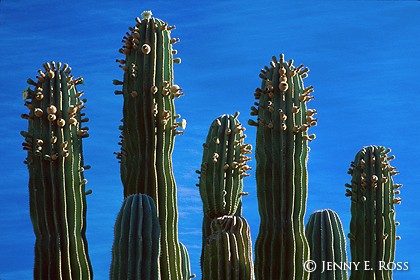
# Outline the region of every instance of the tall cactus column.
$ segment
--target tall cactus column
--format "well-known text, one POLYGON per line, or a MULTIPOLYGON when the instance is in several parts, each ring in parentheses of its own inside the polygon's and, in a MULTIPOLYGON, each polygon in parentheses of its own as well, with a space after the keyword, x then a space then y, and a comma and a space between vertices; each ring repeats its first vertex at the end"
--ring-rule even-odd
POLYGON ((399 173, 390 165, 390 161, 395 157, 387 154, 391 151, 381 146, 369 146, 362 149, 357 153, 349 171, 352 177, 351 184, 347 184, 346 196, 351 197, 351 212, 352 216, 350 224, 350 231, 349 235, 352 260, 354 262, 363 262, 367 261, 372 270, 352 270, 350 279, 354 280, 359 279, 383 279, 388 280, 392 279, 392 270, 380 269, 380 265, 386 265, 394 261, 396 239, 400 239, 396 234, 396 228, 394 204, 401 204, 401 198, 396 198, 395 195, 400 193, 399 189, 402 185, 398 184, 394 184, 392 176, 399 173))
POLYGON ((261 70, 262 87, 255 90, 255 97, 258 101, 252 108, 251 115, 259 116, 257 122, 250 120, 248 124, 257 126, 256 153, 256 168, 257 191, 261 221, 259 233, 255 247, 256 258, 255 263, 256 279, 263 279, 289 280, 296 279, 309 279, 309 274, 303 270, 303 262, 309 259, 309 249, 304 230, 304 215, 306 210, 307 192, 307 167, 308 149, 307 142, 314 139, 315 135, 308 135, 308 129, 318 121, 312 116, 317 112, 306 108, 306 103, 314 97, 309 94, 314 91, 312 87, 305 88, 303 84, 303 78, 307 76, 308 69, 302 65, 295 67, 292 60, 286 63, 282 54, 279 60, 274 56, 269 66, 261 70))
POLYGON ((151 12, 143 12, 142 19, 136 18, 137 23, 124 37, 123 41, 125 45, 119 51, 125 55, 125 60, 117 60, 124 72, 124 81, 113 80, 115 85, 123 84, 122 91, 116 90, 115 94, 122 94, 124 98, 121 152, 116 154, 121 160, 121 175, 124 188, 124 197, 138 193, 146 194, 152 197, 156 204, 161 228, 161 251, 160 266, 162 279, 182 279, 181 273, 181 257, 178 239, 178 218, 176 189, 172 166, 172 155, 175 135, 184 133, 177 128, 185 128, 185 120, 178 122, 174 104, 174 99, 183 95, 182 89, 174 83, 173 63, 181 61, 172 57, 176 51, 171 47, 178 39, 170 37, 172 27, 158 19, 151 17, 151 12))
POLYGON ((29 119, 28 132, 21 132, 25 138, 24 149, 28 151, 27 162, 29 173, 30 213, 36 238, 35 253, 34 279, 92 279, 92 272, 85 233, 86 229, 86 200, 84 170, 90 168, 84 165, 82 150, 82 138, 87 137, 88 128, 82 126, 87 120, 81 111, 84 107, 85 100, 80 99, 83 91, 78 92, 75 86, 83 82, 82 78, 74 79, 67 64, 51 62, 44 64, 44 71, 40 70, 37 82, 29 78, 28 83, 35 88, 24 91, 25 104, 30 110, 29 114, 23 114, 22 118, 29 119))
POLYGON ((243 178, 249 175, 245 173, 251 168, 246 164, 250 158, 246 155, 251 153, 251 145, 244 143, 244 128, 237 118, 239 113, 232 115, 223 115, 214 120, 210 127, 204 147, 203 159, 201 169, 196 172, 200 174, 199 187, 204 209, 202 254, 201 261, 203 279, 221 280, 236 279, 254 279, 251 241, 248 224, 244 218, 240 217, 241 207, 241 197, 246 194, 243 190, 243 178), (217 227, 217 223, 225 226, 217 227), (224 244, 230 240, 230 244, 224 244), (212 230, 212 225, 216 227, 212 230), (220 249, 215 251, 215 247, 220 249))

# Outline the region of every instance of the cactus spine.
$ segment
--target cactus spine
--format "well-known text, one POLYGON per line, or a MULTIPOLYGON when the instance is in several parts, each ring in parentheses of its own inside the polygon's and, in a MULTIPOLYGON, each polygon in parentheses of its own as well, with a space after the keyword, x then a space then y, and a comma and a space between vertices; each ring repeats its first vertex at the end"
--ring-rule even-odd
POLYGON ((387 264, 394 261, 395 247, 396 239, 400 239, 396 234, 396 228, 394 204, 401 204, 401 198, 395 198, 394 195, 399 193, 400 184, 394 184, 392 176, 399 173, 389 163, 395 156, 389 156, 390 149, 380 146, 369 146, 361 149, 356 155, 354 162, 352 162, 349 171, 352 177, 351 184, 346 184, 346 196, 351 197, 351 214, 350 233, 349 233, 352 261, 358 261, 362 262, 369 261, 369 265, 373 270, 357 270, 352 271, 350 279, 354 280, 359 279, 392 279, 392 270, 380 269, 380 263, 387 264))
POLYGON ((347 263, 346 245, 345 236, 340 218, 337 213, 329 209, 324 210, 319 210, 313 213, 310 217, 306 227, 305 232, 310 248, 310 259, 316 262, 317 269, 310 274, 310 279, 313 280, 321 279, 332 280, 347 280, 347 269, 342 269, 326 270, 322 273, 322 269, 324 262, 339 264, 347 263))
MULTIPOLYGON (((203 158, 201 169, 196 172, 200 174, 199 187, 204 209, 202 249, 201 263, 203 276, 204 279, 253 279, 253 267, 251 253, 251 246, 247 247, 251 242, 249 234, 241 236, 241 238, 247 238, 240 245, 232 245, 232 253, 229 246, 224 249, 223 253, 205 257, 205 251, 208 246, 212 247, 217 245, 213 244, 207 246, 210 236, 220 234, 211 230, 211 225, 219 218, 221 223, 225 217, 226 221, 231 220, 233 215, 240 215, 241 211, 241 197, 247 193, 243 192, 243 177, 249 176, 245 172, 251 168, 246 163, 250 158, 246 155, 251 153, 251 146, 243 143, 245 136, 243 133, 244 129, 237 118, 239 113, 232 115, 223 115, 214 120, 210 127, 204 148, 203 158), (221 274, 216 278, 214 269, 223 269, 214 267, 210 270, 211 263, 216 264, 218 257, 220 262, 225 262, 223 265, 237 271, 240 274, 221 274), (225 259, 229 253, 236 254, 237 246, 240 246, 239 251, 244 255, 239 256, 236 261, 225 259)), ((245 219, 241 218, 241 223, 247 225, 245 219)), ((224 235, 229 233, 223 232, 220 236, 224 235)))
POLYGON ((66 64, 52 62, 43 64, 44 70, 38 70, 37 82, 29 78, 27 82, 35 88, 24 91, 25 106, 29 108, 30 112, 21 116, 29 121, 28 132, 20 133, 26 138, 22 148, 28 151, 28 156, 25 162, 28 166, 29 174, 30 213, 36 238, 35 253, 34 279, 92 279, 92 271, 85 232, 86 228, 86 202, 84 170, 90 167, 84 165, 82 150, 82 138, 87 137, 87 127, 82 127, 82 123, 88 120, 81 111, 84 107, 85 100, 79 99, 83 92, 76 91, 76 85, 83 83, 82 77, 75 79, 71 74, 71 68, 66 64))
POLYGON ((130 279, 144 280, 149 279, 160 279, 159 274, 159 247, 160 227, 155 204, 153 200, 150 196, 143 194, 134 194, 127 197, 124 201, 115 224, 115 235, 112 253, 112 259, 110 279, 115 280, 119 279, 123 280, 130 279))
POLYGON ((293 66, 293 61, 285 62, 283 53, 278 60, 273 56, 270 66, 261 70, 262 87, 255 90, 255 98, 260 101, 251 108, 251 115, 259 116, 257 122, 250 120, 248 124, 257 126, 256 153, 256 161, 257 165, 256 174, 259 211, 261 218, 260 228, 255 248, 256 258, 255 268, 257 279, 282 279, 286 280, 297 279, 309 279, 309 274, 303 270, 303 262, 309 259, 309 248, 304 232, 304 215, 306 210, 307 190, 307 164, 308 150, 307 141, 311 141, 315 138, 314 134, 308 136, 308 128, 315 125, 317 120, 313 116, 317 111, 306 109, 306 103, 312 99, 313 87, 304 88, 303 78, 307 76, 308 69, 301 65, 297 67, 293 66))
POLYGON ((213 219, 211 223, 211 234, 207 240, 207 244, 203 244, 204 248, 203 273, 203 280, 254 279, 254 275, 252 259, 252 247, 249 226, 244 218, 237 216, 226 216, 213 219))
POLYGON ((180 61, 172 57, 175 52, 171 46, 179 40, 170 36, 171 26, 158 19, 151 17, 151 12, 147 11, 142 14, 143 19, 136 18, 137 23, 124 37, 124 45, 120 52, 126 55, 125 60, 117 60, 124 71, 124 82, 114 80, 114 84, 123 84, 122 90, 114 93, 124 95, 121 153, 117 153, 117 157, 121 160, 121 175, 124 188, 124 197, 137 193, 142 193, 150 195, 156 203, 161 229, 161 251, 160 266, 162 279, 182 279, 181 272, 181 258, 178 240, 178 217, 175 181, 172 166, 172 155, 175 135, 184 133, 177 128, 185 128, 185 120, 177 122, 178 116, 175 111, 174 99, 183 95, 181 88, 174 84, 173 63, 180 61))

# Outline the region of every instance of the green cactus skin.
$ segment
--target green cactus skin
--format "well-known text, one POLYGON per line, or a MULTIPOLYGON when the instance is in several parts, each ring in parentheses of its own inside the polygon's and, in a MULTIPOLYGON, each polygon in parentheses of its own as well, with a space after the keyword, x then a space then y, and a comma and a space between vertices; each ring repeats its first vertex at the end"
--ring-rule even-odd
POLYGON ((190 260, 190 258, 187 249, 184 244, 183 245, 180 241, 179 245, 181 250, 182 271, 183 279, 184 280, 188 280, 196 277, 196 275, 191 273, 190 260))
POLYGON ((323 279, 328 280, 348 280, 347 269, 342 269, 326 270, 322 273, 323 262, 327 262, 339 264, 347 263, 346 244, 345 236, 340 218, 337 213, 329 209, 315 211, 310 217, 306 227, 305 232, 310 248, 310 259, 315 261, 317 269, 310 274, 310 279, 313 280, 323 279))
POLYGON ((352 270, 350 280, 367 279, 382 279, 387 280, 392 279, 392 270, 380 270, 379 262, 383 262, 387 264, 394 261, 396 240, 400 238, 396 234, 396 228, 394 204, 401 204, 401 198, 395 198, 394 195, 400 193, 399 189, 402 185, 394 183, 392 176, 399 173, 390 165, 390 161, 395 157, 387 154, 391 151, 382 146, 371 146, 367 147, 363 147, 356 155, 354 162, 352 162, 349 171, 352 177, 350 184, 346 184, 346 196, 351 197, 351 214, 350 231, 349 235, 352 260, 354 262, 363 262, 368 261, 372 270, 352 270))
POLYGON ((155 204, 153 200, 150 196, 143 194, 134 194, 127 197, 124 201, 115 224, 115 235, 112 253, 112 259, 110 279, 115 280, 123 280, 134 279, 138 280, 155 279, 160 279, 159 274, 159 259, 160 227, 155 204))
POLYGON ((137 193, 147 194, 153 198, 156 204, 161 228, 161 251, 160 266, 162 279, 181 279, 181 256, 178 240, 178 218, 176 188, 172 165, 172 157, 175 135, 184 133, 179 128, 185 129, 185 120, 177 122, 178 116, 175 111, 174 99, 183 95, 182 89, 174 83, 173 63, 180 61, 172 57, 175 52, 171 46, 180 39, 170 37, 172 27, 158 19, 151 17, 151 12, 143 12, 142 19, 136 18, 137 23, 124 38, 125 46, 119 51, 126 55, 125 60, 117 60, 124 71, 124 82, 114 80, 114 84, 123 84, 122 90, 115 93, 124 95, 121 153, 117 153, 117 157, 121 159, 121 175, 124 188, 124 196, 137 193))
MULTIPOLYGON (((204 250, 205 246, 204 246, 207 242, 208 237, 211 235, 211 226, 210 228, 211 223, 213 220, 213 218, 210 218, 205 215, 204 215, 203 219, 202 228, 202 249, 200 259, 200 264, 201 268, 203 266, 204 254, 204 250)), ((241 200, 238 205, 238 207, 234 216, 236 216, 241 217, 242 215, 242 200, 241 200)))
POLYGON ((244 218, 237 216, 224 216, 213 219, 211 226, 211 234, 205 244, 203 266, 203 280, 234 280, 244 279, 251 280, 255 279, 254 274, 252 256, 252 247, 250 234, 250 230, 248 224, 244 218))
POLYGON ((211 125, 206 139, 206 143, 202 144, 204 148, 201 169, 196 171, 200 176, 198 185, 203 203, 204 216, 203 220, 202 251, 200 264, 202 265, 204 256, 204 245, 211 233, 210 225, 213 219, 218 217, 235 215, 242 212, 241 201, 241 197, 247 194, 243 192, 243 178, 249 176, 246 171, 252 169, 245 163, 251 158, 246 155, 251 153, 251 145, 244 144, 244 139, 246 136, 242 133, 245 129, 238 120, 239 112, 232 115, 223 115, 215 119, 211 125))
POLYGON ((309 247, 304 232, 304 215, 306 210, 307 192, 307 166, 308 150, 307 141, 311 141, 315 138, 314 134, 308 136, 308 128, 315 125, 317 121, 313 116, 317 111, 306 109, 306 103, 314 97, 309 95, 313 91, 313 87, 304 88, 303 78, 307 76, 308 69, 301 65, 297 67, 293 66, 293 61, 285 62, 283 53, 279 61, 273 56, 270 67, 266 67, 261 70, 262 87, 256 89, 255 96, 259 103, 255 103, 256 107, 251 107, 251 115, 258 115, 258 122, 251 120, 247 123, 257 126, 256 151, 256 169, 257 191, 261 221, 259 233, 255 247, 256 257, 255 261, 256 279, 290 280, 294 279, 303 280, 309 279, 309 275, 303 268, 304 262, 309 259, 309 247))
POLYGON ((202 225, 202 246, 200 260, 200 264, 201 270, 203 270, 204 252, 205 245, 207 242, 208 238, 211 234, 211 228, 210 226, 213 219, 214 218, 210 218, 205 215, 204 214, 202 225))
POLYGON ((84 170, 90 167, 84 165, 82 151, 82 138, 87 137, 87 127, 81 127, 88 120, 81 111, 85 106, 86 100, 79 99, 83 92, 76 91, 76 85, 83 83, 82 77, 75 79, 71 74, 71 68, 66 64, 51 62, 43 65, 45 71, 38 70, 37 82, 29 78, 27 82, 35 88, 24 90, 25 106, 29 108, 30 112, 21 116, 25 119, 29 119, 28 132, 20 132, 26 138, 22 148, 28 151, 28 156, 25 162, 28 166, 29 175, 30 213, 36 238, 35 251, 34 279, 92 279, 92 269, 88 253, 88 248, 86 236, 86 202, 84 170))
POLYGON ((241 200, 241 196, 246 194, 242 192, 243 188, 243 178, 250 175, 244 173, 251 168, 246 163, 250 158, 246 155, 251 153, 251 145, 243 143, 244 136, 243 132, 245 129, 241 124, 237 118, 239 112, 234 115, 223 115, 214 120, 210 127, 204 147, 203 159, 200 171, 196 172, 200 174, 199 188, 204 208, 204 212, 207 217, 212 218, 228 215, 234 215, 241 200))

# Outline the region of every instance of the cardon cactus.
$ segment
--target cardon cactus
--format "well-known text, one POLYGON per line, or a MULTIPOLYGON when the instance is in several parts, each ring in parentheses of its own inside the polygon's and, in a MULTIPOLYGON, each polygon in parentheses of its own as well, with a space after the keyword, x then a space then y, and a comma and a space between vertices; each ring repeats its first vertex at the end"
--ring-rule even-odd
POLYGON ((316 119, 312 116, 317 112, 306 108, 306 103, 312 99, 313 87, 304 87, 303 78, 307 76, 308 69, 302 65, 295 67, 292 60, 285 62, 284 55, 280 55, 280 60, 273 56, 270 66, 261 70, 262 87, 255 90, 255 97, 257 101, 250 114, 258 116, 257 122, 250 120, 248 124, 257 126, 256 149, 256 172, 258 203, 261 220, 259 233, 255 247, 256 257, 255 261, 256 279, 292 280, 293 279, 304 280, 309 278, 309 274, 303 268, 304 262, 309 259, 309 248, 304 231, 304 215, 306 210, 307 192, 307 169, 308 147, 307 142, 314 140, 315 134, 308 135, 308 129, 316 124, 316 119))
POLYGON ((117 60, 124 71, 124 81, 113 80, 115 85, 122 84, 122 91, 116 90, 115 94, 122 94, 124 98, 121 152, 116 154, 121 160, 121 173, 125 197, 137 193, 144 193, 152 197, 156 204, 161 228, 161 251, 160 266, 162 279, 182 279, 181 270, 181 259, 178 237, 178 218, 176 188, 172 165, 172 156, 175 135, 183 133, 180 129, 185 129, 186 120, 176 121, 180 116, 175 113, 174 99, 183 95, 182 89, 174 83, 173 63, 180 60, 172 58, 175 51, 171 46, 179 40, 170 36, 173 27, 156 18, 151 17, 151 12, 143 12, 142 19, 136 18, 137 23, 124 37, 124 45, 120 52, 126 55, 124 60, 117 60))
POLYGON ((319 210, 311 214, 305 230, 310 249, 310 259, 316 263, 317 269, 310 274, 310 279, 313 280, 323 279, 328 280, 347 280, 347 270, 345 267, 322 271, 322 267, 327 263, 342 265, 347 263, 346 244, 345 236, 340 218, 337 213, 329 209, 319 210))
POLYGON ((204 258, 202 267, 203 273, 203 280, 236 280, 245 279, 250 280, 254 279, 254 275, 252 257, 252 247, 249 226, 244 218, 237 216, 224 216, 213 219, 211 226, 211 234, 207 240, 206 244, 203 244, 204 248, 204 258))
POLYGON ((150 196, 143 194, 134 194, 127 197, 124 201, 115 224, 115 236, 112 251, 112 261, 111 266, 110 279, 115 280, 126 280, 130 279, 135 280, 160 279, 159 274, 159 249, 160 227, 155 204, 153 200, 150 196))
POLYGON ((234 115, 223 115, 214 120, 210 127, 204 148, 201 170, 196 170, 200 175, 199 189, 203 203, 205 215, 210 218, 220 217, 226 215, 230 216, 235 214, 241 200, 241 196, 245 194, 243 191, 243 178, 250 175, 245 172, 251 168, 246 163, 250 158, 246 155, 251 153, 251 145, 244 143, 244 136, 243 132, 245 129, 237 119, 238 113, 234 115))
POLYGON ((241 203, 241 196, 247 194, 243 192, 243 178, 249 175, 245 172, 251 168, 245 163, 250 159, 247 155, 251 152, 251 146, 244 143, 245 134, 243 134, 244 128, 237 118, 239 113, 232 115, 223 115, 215 119, 211 124, 204 147, 201 169, 197 171, 200 180, 198 185, 203 203, 204 214, 202 230, 202 250, 201 263, 202 265, 204 254, 204 247, 211 232, 210 225, 213 219, 219 217, 236 215, 240 215, 242 210, 241 203))
POLYGON ((85 106, 86 101, 80 98, 83 93, 76 90, 76 85, 83 83, 82 78, 73 78, 70 67, 66 64, 52 62, 43 64, 44 70, 38 70, 37 82, 29 78, 27 82, 35 88, 24 90, 25 106, 29 108, 30 112, 21 116, 29 121, 28 132, 20 133, 26 138, 22 148, 28 151, 28 156, 25 162, 28 166, 29 175, 30 213, 36 238, 35 251, 34 279, 92 279, 92 269, 88 254, 88 249, 86 237, 86 199, 84 171, 90 167, 84 165, 82 150, 82 138, 87 137, 87 127, 83 127, 83 123, 88 120, 81 111, 85 106))
POLYGON ((352 162, 349 171, 352 177, 350 184, 346 184, 346 196, 349 196, 351 200, 351 214, 350 231, 349 235, 352 260, 354 262, 368 262, 370 269, 356 270, 352 270, 350 279, 354 280, 359 279, 392 279, 392 270, 385 269, 389 263, 394 262, 395 247, 396 239, 401 238, 396 235, 396 228, 394 204, 401 204, 401 198, 396 198, 395 195, 400 193, 399 189, 402 185, 394 183, 392 176, 399 173, 390 165, 390 161, 395 157, 387 154, 391 151, 381 146, 369 146, 361 149, 356 155, 354 162, 352 162))
POLYGON ((188 280, 196 277, 196 275, 191 273, 190 258, 187 249, 183 243, 182 245, 181 241, 179 244, 181 252, 182 270, 183 280, 188 280))

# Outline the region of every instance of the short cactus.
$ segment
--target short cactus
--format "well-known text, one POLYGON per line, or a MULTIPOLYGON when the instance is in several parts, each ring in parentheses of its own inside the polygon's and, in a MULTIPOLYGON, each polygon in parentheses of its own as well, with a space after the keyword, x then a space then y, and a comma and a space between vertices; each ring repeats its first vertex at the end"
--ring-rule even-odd
POLYGON ((256 169, 257 191, 261 221, 259 233, 255 247, 255 267, 257 279, 297 280, 305 280, 309 278, 309 274, 303 268, 304 261, 309 259, 309 247, 304 232, 304 215, 306 210, 307 192, 307 169, 308 147, 307 143, 315 138, 315 134, 309 135, 307 130, 312 126, 316 125, 317 119, 312 116, 317 112, 306 108, 306 103, 314 98, 309 94, 313 91, 313 87, 304 87, 303 78, 307 76, 308 69, 301 65, 297 67, 293 66, 293 61, 285 62, 283 53, 279 60, 273 56, 270 66, 261 70, 262 86, 256 90, 254 95, 258 102, 251 109, 251 115, 258 116, 257 122, 251 119, 248 123, 257 127, 256 148, 256 169))
POLYGON ((350 231, 349 235, 352 260, 354 262, 363 262, 368 261, 372 270, 352 270, 350 279, 354 280, 361 279, 392 279, 392 270, 380 269, 381 262, 386 265, 394 261, 396 240, 400 238, 396 234, 396 228, 394 204, 401 204, 401 199, 394 196, 399 193, 399 189, 402 185, 394 183, 392 176, 398 174, 395 167, 391 166, 390 161, 395 157, 389 155, 390 149, 380 146, 369 146, 361 149, 356 155, 354 162, 352 162, 349 171, 352 177, 350 184, 346 184, 346 196, 349 196, 351 200, 351 212, 352 216, 350 224, 350 231))
POLYGON ((316 263, 316 270, 310 273, 310 280, 326 279, 324 280, 347 280, 347 269, 340 269, 326 270, 322 271, 322 267, 327 263, 337 264, 342 265, 347 262, 346 245, 345 235, 343 229, 341 221, 337 213, 329 209, 324 210, 319 210, 311 214, 305 230, 306 235, 310 248, 310 259, 316 263))
POLYGON ((123 85, 122 90, 115 91, 116 94, 122 94, 124 98, 121 150, 117 155, 121 162, 121 176, 124 187, 124 197, 137 193, 142 193, 150 195, 156 203, 161 229, 161 251, 160 266, 162 279, 181 279, 181 255, 178 240, 178 218, 176 189, 172 166, 172 156, 175 135, 182 134, 186 124, 185 120, 176 121, 180 116, 176 114, 174 100, 183 95, 182 89, 174 83, 173 63, 180 62, 172 57, 176 52, 172 47, 179 39, 171 38, 170 34, 173 27, 156 18, 152 17, 149 10, 142 14, 143 19, 137 18, 137 24, 125 35, 123 40, 125 44, 119 51, 126 56, 124 60, 117 60, 124 72, 124 81, 113 80, 115 85, 123 85))
POLYGON ((44 70, 38 70, 37 82, 29 78, 27 82, 35 88, 24 90, 25 106, 29 108, 30 112, 21 116, 29 121, 28 132, 20 133, 26 138, 22 148, 28 151, 28 156, 25 162, 28 166, 29 174, 30 212, 36 238, 35 253, 34 279, 92 279, 92 269, 89 257, 86 236, 86 193, 85 186, 87 181, 84 177, 84 171, 90 167, 84 165, 82 150, 82 138, 87 137, 88 128, 83 125, 88 120, 81 111, 85 106, 86 100, 80 98, 84 91, 77 91, 76 86, 84 82, 82 78, 74 78, 71 74, 71 68, 66 64, 52 62, 43 64, 44 70))
POLYGON ((114 242, 112 250, 112 262, 111 266, 110 279, 115 280, 125 280, 130 279, 137 280, 160 279, 159 274, 159 255, 160 227, 155 204, 153 200, 150 196, 143 194, 134 194, 127 197, 124 201, 115 224, 115 233, 114 242))
POLYGON ((202 267, 203 273, 203 280, 235 280, 246 279, 250 280, 254 279, 254 275, 252 257, 252 247, 249 226, 244 218, 236 216, 224 216, 213 219, 211 226, 211 234, 208 239, 206 244, 203 244, 204 248, 204 258, 202 267))

